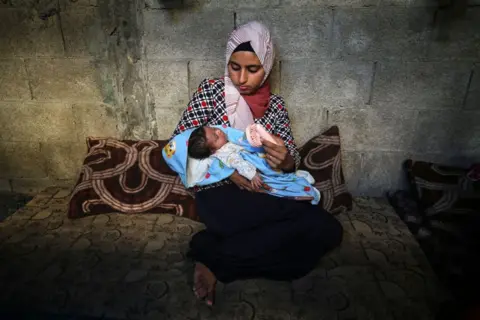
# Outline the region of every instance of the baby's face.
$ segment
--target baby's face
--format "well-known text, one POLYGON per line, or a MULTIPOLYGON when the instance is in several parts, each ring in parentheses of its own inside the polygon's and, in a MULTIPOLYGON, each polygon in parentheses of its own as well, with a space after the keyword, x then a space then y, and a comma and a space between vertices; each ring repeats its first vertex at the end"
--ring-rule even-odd
POLYGON ((228 142, 225 133, 221 130, 216 128, 206 127, 205 128, 206 138, 207 140, 207 144, 213 152, 215 152, 228 142))

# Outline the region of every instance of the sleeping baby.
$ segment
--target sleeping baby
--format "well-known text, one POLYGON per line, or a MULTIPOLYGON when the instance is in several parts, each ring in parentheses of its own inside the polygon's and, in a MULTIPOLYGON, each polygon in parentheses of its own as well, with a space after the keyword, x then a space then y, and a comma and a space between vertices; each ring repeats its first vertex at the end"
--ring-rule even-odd
MULTIPOLYGON (((314 179, 308 172, 299 170, 294 173, 285 173, 280 170, 275 170, 270 167, 265 159, 265 155, 262 145, 262 140, 267 140, 273 143, 276 143, 272 136, 260 124, 254 124, 249 126, 243 134, 237 135, 233 135, 234 139, 229 139, 229 135, 224 132, 225 128, 203 126, 193 130, 188 140, 188 156, 193 159, 202 160, 212 157, 220 161, 220 163, 226 167, 234 169, 241 175, 249 180, 254 189, 262 189, 268 193, 278 196, 306 200, 311 200, 312 204, 318 204, 320 197, 320 192, 312 186, 314 179)), ((230 131, 238 129, 228 128, 230 131)))

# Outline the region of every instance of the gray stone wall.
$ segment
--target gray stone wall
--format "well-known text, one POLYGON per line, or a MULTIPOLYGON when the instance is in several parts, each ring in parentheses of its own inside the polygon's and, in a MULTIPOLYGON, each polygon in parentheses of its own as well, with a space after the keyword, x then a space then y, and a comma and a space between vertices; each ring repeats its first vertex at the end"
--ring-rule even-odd
POLYGON ((355 194, 378 195, 402 185, 401 162, 408 158, 454 164, 467 164, 480 158, 480 2, 471 0, 465 16, 448 24, 449 10, 439 8, 434 0, 182 0, 115 1, 111 0, 0 0, 0 178, 0 188, 24 192, 37 190, 50 183, 71 183, 76 178, 85 150, 85 136, 109 136, 135 139, 168 138, 192 93, 205 76, 223 76, 225 44, 228 34, 235 26, 253 19, 261 20, 270 27, 276 42, 278 57, 273 73, 273 90, 286 99, 297 141, 301 144, 332 125, 339 125, 342 137, 343 163, 350 190, 355 194))

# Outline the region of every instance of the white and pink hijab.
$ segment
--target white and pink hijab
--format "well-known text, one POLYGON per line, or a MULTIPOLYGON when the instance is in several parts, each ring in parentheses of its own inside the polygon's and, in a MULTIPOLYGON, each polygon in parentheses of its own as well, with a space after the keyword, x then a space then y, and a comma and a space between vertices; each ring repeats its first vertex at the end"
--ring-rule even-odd
POLYGON ((241 26, 232 32, 227 44, 226 55, 225 80, 225 93, 226 109, 230 124, 234 128, 241 130, 245 130, 249 124, 253 124, 255 118, 261 118, 267 110, 270 96, 270 86, 268 82, 268 78, 272 69, 275 57, 272 39, 268 28, 259 22, 253 21, 241 26), (263 66, 265 73, 261 88, 253 95, 249 96, 242 96, 233 83, 229 76, 228 69, 228 64, 232 54, 239 45, 248 41, 263 66))

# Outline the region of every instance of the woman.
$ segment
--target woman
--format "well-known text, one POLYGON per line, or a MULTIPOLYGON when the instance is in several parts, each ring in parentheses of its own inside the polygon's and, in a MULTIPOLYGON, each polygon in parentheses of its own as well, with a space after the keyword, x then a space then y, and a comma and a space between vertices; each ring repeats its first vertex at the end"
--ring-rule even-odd
MULTIPOLYGON (((318 206, 271 196, 252 190, 250 182, 235 172, 228 180, 196 190, 197 212, 207 229, 194 235, 191 241, 189 254, 196 262, 194 274, 194 291, 198 298, 205 299, 208 305, 213 305, 216 281, 229 282, 240 279, 253 278, 264 278, 289 281, 301 278, 313 269, 321 256, 341 243, 342 228, 339 222, 318 206)), ((274 62, 273 46, 268 29, 258 22, 252 22, 240 27, 232 33, 227 45, 225 77, 220 79, 206 79, 200 84, 174 132, 174 136, 188 129, 203 125, 224 125, 243 130, 250 124, 259 123, 276 136, 278 145, 265 140, 264 145, 270 167, 288 172, 294 171, 301 161, 292 135, 289 117, 282 98, 271 93, 268 78, 274 62)))

